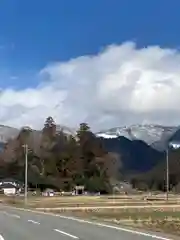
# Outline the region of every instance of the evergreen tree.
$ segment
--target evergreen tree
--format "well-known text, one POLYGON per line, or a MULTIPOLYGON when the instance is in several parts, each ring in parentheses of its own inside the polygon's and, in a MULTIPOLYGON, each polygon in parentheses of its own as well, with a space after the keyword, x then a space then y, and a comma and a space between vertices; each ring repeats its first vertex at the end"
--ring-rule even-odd
MULTIPOLYGON (((8 166, 9 173, 14 175, 18 170, 19 177, 20 175, 22 179, 24 175, 24 152, 22 152, 22 143, 26 140, 31 140, 31 151, 28 155, 28 163, 29 165, 28 169, 29 179, 32 184, 39 185, 43 182, 45 184, 52 184, 58 188, 71 190, 74 185, 84 185, 87 190, 92 191, 107 191, 108 179, 106 172, 106 168, 104 159, 111 159, 106 157, 107 152, 104 149, 100 141, 92 132, 87 123, 81 123, 77 132, 77 136, 75 137, 71 135, 67 136, 63 131, 57 132, 56 129, 56 125, 52 117, 48 117, 44 123, 44 127, 41 133, 36 132, 36 136, 40 136, 37 144, 39 147, 37 152, 32 143, 35 140, 34 135, 29 134, 29 130, 27 129, 22 130, 18 138, 10 142, 12 146, 15 145, 14 155, 11 154, 16 161, 8 166), (21 158, 19 157, 21 152, 21 158)), ((9 148, 7 143, 6 150, 9 148)))

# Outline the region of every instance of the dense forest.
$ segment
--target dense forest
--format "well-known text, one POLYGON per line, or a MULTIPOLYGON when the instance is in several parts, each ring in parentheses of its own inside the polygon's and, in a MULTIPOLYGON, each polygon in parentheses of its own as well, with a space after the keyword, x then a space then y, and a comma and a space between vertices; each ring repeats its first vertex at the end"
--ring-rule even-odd
POLYGON ((102 141, 93 134, 87 123, 81 123, 77 131, 76 136, 66 134, 62 131, 57 131, 55 122, 52 117, 48 117, 45 122, 42 131, 33 131, 27 127, 22 128, 17 138, 8 141, 0 157, 0 165, 1 163, 0 174, 1 177, 13 177, 24 182, 24 168, 25 160, 24 145, 28 144, 28 182, 30 186, 35 187, 44 188, 48 186, 63 190, 71 190, 76 185, 84 185, 87 190, 95 192, 111 192, 111 181, 114 179, 118 179, 119 173, 119 160, 116 154, 107 152, 104 147, 102 141))

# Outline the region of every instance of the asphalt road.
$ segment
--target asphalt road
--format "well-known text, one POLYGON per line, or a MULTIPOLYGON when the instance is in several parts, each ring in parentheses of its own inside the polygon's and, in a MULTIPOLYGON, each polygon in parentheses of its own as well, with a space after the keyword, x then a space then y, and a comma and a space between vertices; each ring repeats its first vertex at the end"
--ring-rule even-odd
POLYGON ((144 232, 135 231, 122 228, 116 226, 112 226, 90 222, 82 220, 75 219, 70 217, 57 216, 49 214, 46 214, 17 209, 1 205, 0 206, 0 240, 70 240, 74 239, 85 240, 148 240, 152 239, 171 240, 175 238, 166 237, 159 234, 155 234, 144 232))

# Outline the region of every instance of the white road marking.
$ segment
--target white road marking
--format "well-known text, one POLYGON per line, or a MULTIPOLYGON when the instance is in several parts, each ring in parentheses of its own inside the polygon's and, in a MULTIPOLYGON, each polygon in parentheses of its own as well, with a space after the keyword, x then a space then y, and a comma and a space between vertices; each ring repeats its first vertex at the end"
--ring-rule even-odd
POLYGON ((5 239, 1 236, 3 235, 0 235, 0 240, 4 240, 5 239))
POLYGON ((27 221, 35 224, 40 224, 40 223, 33 220, 29 220, 27 221))
POLYGON ((15 214, 10 214, 8 215, 16 218, 20 218, 20 216, 15 214))
POLYGON ((53 230, 62 234, 70 237, 76 239, 80 239, 78 237, 70 234, 66 232, 62 231, 58 229, 55 229, 53 230))
POLYGON ((61 216, 59 215, 60 218, 68 219, 71 220, 89 224, 98 226, 103 227, 114 229, 130 233, 149 237, 156 239, 165 240, 172 240, 174 239, 167 238, 153 234, 143 232, 135 230, 133 230, 125 228, 115 226, 111 225, 104 224, 102 223, 98 223, 85 220, 79 219, 72 217, 61 216))
POLYGON ((150 237, 155 239, 166 240, 173 240, 172 238, 168 238, 153 234, 143 232, 129 229, 127 228, 118 227, 111 225, 104 224, 95 222, 93 222, 85 220, 72 217, 69 217, 55 214, 51 213, 42 212, 33 210, 20 208, 14 207, 9 207, 15 209, 27 212, 32 212, 38 214, 47 215, 51 216, 58 217, 79 222, 83 223, 87 223, 93 225, 109 228, 110 228, 126 232, 134 234, 139 235, 150 237))
POLYGON ((2 213, 4 213, 6 215, 11 217, 20 218, 20 216, 15 214, 11 214, 5 211, 2 211, 2 213))

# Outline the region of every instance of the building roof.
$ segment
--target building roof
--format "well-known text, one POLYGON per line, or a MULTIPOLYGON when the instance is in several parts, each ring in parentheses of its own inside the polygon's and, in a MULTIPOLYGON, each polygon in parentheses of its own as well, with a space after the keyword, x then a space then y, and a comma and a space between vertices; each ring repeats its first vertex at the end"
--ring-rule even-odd
POLYGON ((9 181, 13 182, 22 183, 22 182, 14 178, 0 178, 1 183, 3 181, 8 181, 11 182, 9 181))
POLYGON ((52 189, 45 189, 44 193, 45 192, 54 192, 54 190, 52 189))
POLYGON ((4 183, 0 185, 1 190, 2 189, 7 188, 16 188, 16 186, 12 184, 8 183, 4 183))
POLYGON ((11 178, 3 178, 5 179, 0 179, 0 186, 3 184, 10 184, 16 186, 20 186, 25 185, 23 183, 15 179, 11 178))

